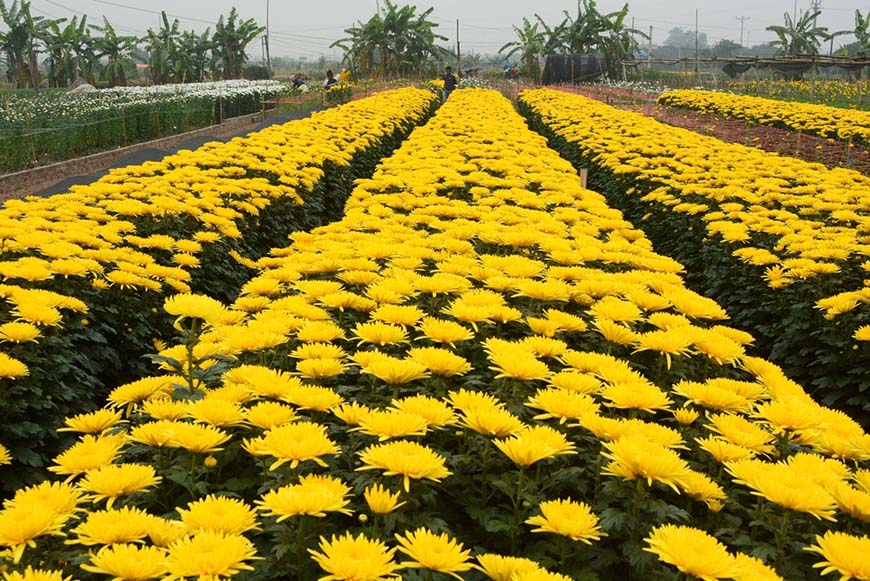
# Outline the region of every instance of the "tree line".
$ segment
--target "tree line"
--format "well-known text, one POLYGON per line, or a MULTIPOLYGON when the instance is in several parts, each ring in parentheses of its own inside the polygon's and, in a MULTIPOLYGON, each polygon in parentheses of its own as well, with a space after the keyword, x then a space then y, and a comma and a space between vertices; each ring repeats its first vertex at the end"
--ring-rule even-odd
POLYGON ((220 15, 212 33, 210 27, 201 33, 181 29, 177 19, 171 21, 163 11, 158 29, 148 28, 146 36, 141 37, 119 34, 105 16, 101 25, 88 24, 87 16, 55 19, 32 15, 29 1, 14 0, 10 5, 0 0, 0 17, 8 30, 0 33, 0 51, 5 58, 7 69, 7 80, 19 88, 38 88, 40 83, 38 56, 42 53, 49 87, 68 87, 81 78, 92 84, 99 78, 112 86, 127 85, 128 72, 134 68, 137 61, 148 65, 148 73, 152 82, 158 84, 240 78, 247 58, 246 47, 266 30, 253 19, 241 20, 234 6, 226 17, 220 15))

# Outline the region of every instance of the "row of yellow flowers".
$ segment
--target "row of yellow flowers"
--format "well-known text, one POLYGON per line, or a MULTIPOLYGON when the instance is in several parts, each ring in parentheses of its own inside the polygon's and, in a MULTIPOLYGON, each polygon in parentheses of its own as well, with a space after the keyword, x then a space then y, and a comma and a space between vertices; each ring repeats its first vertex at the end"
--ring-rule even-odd
POLYGON ((659 250, 686 263, 691 284, 727 306, 738 326, 754 333, 762 351, 826 403, 853 410, 870 410, 870 358, 870 212, 870 178, 849 170, 834 169, 733 144, 663 124, 639 114, 625 112, 579 96, 546 90, 524 93, 520 103, 532 123, 551 138, 560 151, 576 164, 591 168, 590 181, 652 237, 659 250))
POLYGON ((51 471, 67 479, 19 490, 0 510, 0 540, 8 579, 201 578, 372 580, 420 577, 411 572, 500 581, 565 580, 591 573, 607 578, 661 578, 666 563, 702 579, 808 578, 816 566, 860 578, 870 567, 866 520, 870 520, 870 438, 851 418, 817 404, 773 364, 748 354, 753 337, 719 323, 728 317, 718 305, 683 286, 679 263, 653 252, 647 239, 596 193, 581 188, 573 168, 524 125, 508 101, 493 91, 460 90, 369 179, 360 180, 341 222, 293 236, 293 244, 257 262, 262 271, 229 307, 205 296, 180 293, 164 303, 182 338, 155 358, 166 373, 116 387, 103 410, 68 418, 66 428, 80 434, 79 442, 57 457, 51 471))
POLYGON ((665 92, 658 98, 658 103, 669 106, 678 107, 740 119, 744 119, 750 122, 845 141, 852 141, 857 144, 870 144, 870 112, 861 110, 852 110, 812 103, 782 101, 760 97, 694 89, 696 90, 678 90, 665 92))
POLYGON ((746 94, 750 93, 775 99, 790 100, 803 100, 813 102, 822 102, 830 104, 847 103, 851 108, 857 105, 870 94, 870 81, 865 80, 853 81, 828 79, 820 80, 797 80, 749 79, 728 81, 725 86, 727 90, 746 94))
MULTIPOLYGON (((93 184, 73 187, 70 192, 45 198, 34 197, 7 202, 0 212, 0 295, 4 300, 0 309, 0 383, 0 423, 7 427, 3 442, 36 472, 58 449, 53 427, 72 411, 100 405, 106 383, 116 384, 147 372, 142 356, 150 347, 159 308, 167 295, 194 289, 233 297, 245 272, 235 261, 243 255, 256 258, 293 231, 336 218, 355 178, 373 170, 376 160, 429 115, 436 98, 429 92, 411 88, 381 94, 367 100, 313 114, 310 118, 272 127, 226 142, 210 142, 195 151, 183 150, 160 161, 117 169, 93 184)), ((0 469, 0 490, 8 489, 13 476, 0 469)))

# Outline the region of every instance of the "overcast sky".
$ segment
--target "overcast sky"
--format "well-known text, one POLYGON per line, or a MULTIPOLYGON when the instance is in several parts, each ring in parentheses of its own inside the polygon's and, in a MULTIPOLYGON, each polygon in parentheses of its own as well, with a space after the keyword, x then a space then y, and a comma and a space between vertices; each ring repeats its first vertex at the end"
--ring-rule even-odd
MULTIPOLYGON (((783 24, 783 13, 795 11, 795 0, 697 0, 693 2, 676 0, 636 0, 630 3, 629 23, 646 32, 653 26, 653 44, 662 43, 670 29, 677 27, 694 30, 696 9, 698 13, 698 30, 706 34, 710 45, 723 38, 740 41, 740 17, 745 17, 743 29, 744 45, 749 46, 771 40, 775 37, 764 28, 772 24, 783 24)), ((216 21, 219 15, 236 6, 243 18, 253 18, 265 26, 267 0, 151 0, 146 2, 130 0, 30 0, 33 14, 58 18, 87 13, 89 23, 101 24, 104 14, 121 34, 144 35, 148 27, 157 28, 160 10, 165 10, 171 18, 178 18, 182 29, 202 30, 216 21)), ((445 44, 455 47, 457 18, 462 52, 472 51, 483 54, 495 54, 503 44, 516 38, 511 25, 520 24, 523 16, 531 18, 536 12, 547 22, 554 25, 560 22, 566 9, 576 15, 577 5, 571 0, 432 0, 418 3, 418 12, 434 7, 430 19, 440 24, 436 31, 449 39, 445 44)), ((377 10, 379 0, 270 0, 270 43, 272 56, 340 57, 340 51, 328 48, 332 42, 345 36, 343 30, 371 17, 377 10)), ((854 30, 855 0, 821 0, 822 14, 817 23, 832 30, 854 30)), ((620 9, 624 3, 619 0, 598 0, 598 9, 604 13, 620 9)), ((248 50, 252 62, 260 57, 260 43, 255 41, 248 50)), ((796 0, 798 13, 810 9, 811 0, 796 0)), ((850 35, 835 40, 835 46, 854 40, 850 35)))

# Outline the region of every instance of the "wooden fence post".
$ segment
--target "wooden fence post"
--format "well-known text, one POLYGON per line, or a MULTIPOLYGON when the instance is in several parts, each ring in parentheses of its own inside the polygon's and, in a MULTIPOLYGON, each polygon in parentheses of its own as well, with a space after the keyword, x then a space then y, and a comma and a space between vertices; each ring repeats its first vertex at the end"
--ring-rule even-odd
POLYGON ((581 168, 580 171, 580 179, 581 187, 584 189, 588 188, 587 187, 588 169, 586 168, 581 168))

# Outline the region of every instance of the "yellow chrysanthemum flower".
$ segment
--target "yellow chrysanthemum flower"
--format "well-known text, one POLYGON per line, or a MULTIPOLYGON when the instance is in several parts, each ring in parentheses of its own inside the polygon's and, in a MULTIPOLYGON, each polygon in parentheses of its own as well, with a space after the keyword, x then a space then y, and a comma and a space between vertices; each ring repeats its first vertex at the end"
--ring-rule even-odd
POLYGON ((35 569, 28 565, 24 572, 6 572, 3 577, 4 581, 72 581, 72 576, 63 577, 63 571, 55 570, 35 569))
POLYGON ((270 465, 270 470, 275 470, 282 465, 289 462, 291 469, 295 469, 301 461, 311 460, 321 466, 326 467, 326 463, 320 456, 339 454, 341 450, 327 435, 326 426, 310 422, 297 422, 276 427, 266 432, 256 443, 257 455, 271 456, 277 459, 270 465))
POLYGON ((839 573, 842 579, 870 579, 870 561, 867 557, 870 552, 870 538, 863 536, 859 537, 840 532, 828 531, 823 535, 816 535, 816 544, 806 548, 807 551, 820 554, 825 560, 814 564, 813 568, 822 568, 821 575, 826 575, 833 572, 839 573))
POLYGON ((439 319, 432 317, 424 317, 420 322, 418 327, 423 336, 432 341, 439 343, 445 343, 453 347, 455 342, 466 341, 473 339, 474 335, 469 329, 458 323, 451 321, 439 319))
POLYGON ((211 531, 202 531, 193 536, 177 540, 169 546, 166 564, 171 579, 183 579, 189 577, 212 580, 232 576, 244 570, 252 571, 254 568, 244 562, 256 558, 256 549, 252 543, 243 536, 211 531))
POLYGON ((162 478, 157 476, 154 467, 146 465, 132 464, 110 464, 87 472, 79 484, 81 490, 91 493, 86 499, 93 501, 107 499, 107 509, 111 509, 113 504, 118 498, 142 491, 159 483, 162 478))
POLYGON ((81 440, 55 458, 55 465, 48 467, 50 471, 62 475, 74 476, 112 463, 119 454, 127 439, 123 434, 113 435, 106 435, 97 437, 88 434, 83 436, 81 440))
POLYGON ((495 441, 496 447, 500 450, 518 466, 527 467, 539 461, 557 456, 576 453, 575 445, 567 440, 564 434, 548 426, 539 426, 527 427, 509 438, 495 441))
POLYGON ((614 441, 605 443, 606 452, 601 453, 612 461, 603 468, 602 474, 617 476, 628 480, 645 479, 650 486, 655 481, 661 482, 679 492, 678 486, 682 484, 689 470, 688 464, 675 452, 640 435, 631 434, 622 437, 614 441))
POLYGON ((426 446, 409 441, 400 440, 370 446, 358 454, 363 465, 356 470, 368 470, 375 469, 384 470, 384 474, 388 476, 403 476, 404 491, 408 492, 410 487, 410 479, 429 479, 437 482, 451 474, 445 467, 445 459, 426 446))
POLYGON ((29 369, 24 363, 4 353, 0 352, 0 379, 5 378, 12 379, 29 375, 29 369))
POLYGON ((0 443, 0 465, 10 464, 12 460, 11 456, 7 448, 0 443))
POLYGON ((449 426, 455 424, 457 419, 454 413, 447 404, 440 400, 424 395, 415 395, 392 401, 392 407, 398 410, 419 415, 425 418, 430 428, 435 428, 449 426))
POLYGON ((0 341, 7 341, 13 343, 24 343, 33 342, 41 336, 41 331, 37 326, 26 322, 15 322, 13 321, 0 325, 0 341))
POLYGON ((36 548, 35 539, 44 535, 55 534, 60 534, 60 530, 69 517, 58 512, 48 507, 37 505, 21 505, 0 510, 0 547, 8 547, 12 562, 16 564, 21 560, 24 551, 27 547, 36 548))
POLYGON ((319 551, 309 549, 314 561, 330 575, 320 578, 320 581, 379 581, 387 578, 401 567, 393 561, 396 548, 389 548, 381 541, 369 539, 362 534, 354 538, 349 531, 339 537, 333 536, 330 542, 323 537, 320 538, 319 551))
POLYGON ((205 295, 186 293, 180 293, 167 298, 164 302, 164 309, 167 313, 176 317, 175 325, 177 329, 180 322, 188 318, 199 319, 210 325, 219 324, 225 312, 226 308, 222 303, 205 295))
POLYGON ((350 516, 351 510, 347 508, 350 501, 347 496, 352 490, 337 478, 325 475, 304 475, 299 478, 298 484, 284 486, 276 490, 272 490, 262 496, 262 500, 254 501, 267 516, 276 516, 278 523, 292 516, 307 515, 318 517, 325 517, 327 512, 339 512, 350 516))
POLYGON ((592 398, 582 393, 566 391, 556 388, 540 389, 524 404, 528 407, 541 410, 545 413, 534 416, 535 420, 552 418, 558 419, 560 424, 564 423, 569 419, 577 419, 588 413, 597 413, 599 406, 592 398))
POLYGON ((692 527, 672 525, 663 525, 655 528, 645 540, 650 545, 642 550, 655 554, 663 562, 674 566, 682 572, 706 581, 715 581, 735 578, 740 572, 736 560, 719 541, 705 532, 692 527))
POLYGON ((387 514, 397 509, 405 504, 405 502, 398 502, 400 496, 400 492, 392 493, 380 484, 374 484, 367 487, 364 492, 364 497, 369 508, 374 514, 387 514))
POLYGON ((434 347, 427 347, 425 348, 417 348, 409 350, 408 357, 422 364, 433 374, 438 376, 451 377, 465 374, 471 371, 472 367, 465 358, 455 354, 448 350, 434 347))
POLYGON ((520 557, 505 556, 488 553, 476 556, 478 564, 472 567, 482 572, 493 581, 513 581, 518 574, 527 571, 535 571, 541 569, 539 564, 529 559, 520 557))
POLYGON ((106 409, 102 409, 92 412, 78 415, 66 418, 65 422, 66 427, 58 429, 59 432, 67 431, 71 431, 89 434, 99 434, 108 429, 118 424, 121 420, 123 415, 122 412, 106 409))
POLYGON ((245 411, 245 421, 249 424, 255 426, 264 430, 268 430, 294 421, 298 417, 293 409, 288 406, 278 402, 264 401, 256 404, 252 406, 245 411))
POLYGON ((256 512, 241 500, 213 495, 209 495, 203 499, 189 503, 187 509, 177 508, 180 518, 186 529, 190 533, 205 531, 223 532, 229 534, 241 534, 250 530, 258 530, 256 512))
POLYGON ((167 573, 166 550, 160 547, 145 546, 134 544, 115 544, 100 549, 96 554, 89 553, 90 563, 81 564, 81 568, 88 572, 112 576, 117 580, 145 580, 162 578, 167 573))
POLYGON ((420 528, 415 531, 406 531, 405 535, 397 534, 395 536, 399 544, 398 550, 408 556, 411 560, 402 562, 400 566, 410 568, 421 568, 433 571, 446 573, 460 580, 463 580, 457 573, 470 570, 472 565, 468 560, 471 550, 465 550, 462 544, 452 539, 445 533, 437 535, 424 528, 420 528))
POLYGON ((555 500, 542 502, 539 506, 542 515, 530 517, 524 523, 539 527, 532 530, 532 532, 549 532, 567 537, 574 541, 580 541, 590 545, 592 540, 599 540, 605 534, 600 530, 598 517, 592 513, 589 505, 568 499, 555 500))
POLYGON ((91 512, 84 521, 71 531, 76 535, 75 540, 67 540, 66 544, 103 545, 137 542, 147 536, 150 525, 151 516, 141 509, 128 507, 91 512))

